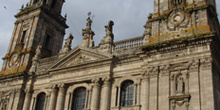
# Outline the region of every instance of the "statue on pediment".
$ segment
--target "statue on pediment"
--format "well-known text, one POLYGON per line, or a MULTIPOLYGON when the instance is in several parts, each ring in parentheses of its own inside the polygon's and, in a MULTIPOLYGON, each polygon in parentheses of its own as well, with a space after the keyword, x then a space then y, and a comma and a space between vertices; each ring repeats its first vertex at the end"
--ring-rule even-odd
POLYGON ((110 20, 108 23, 109 24, 105 26, 106 30, 105 28, 106 34, 106 36, 112 36, 113 34, 112 30, 114 23, 114 22, 110 20))

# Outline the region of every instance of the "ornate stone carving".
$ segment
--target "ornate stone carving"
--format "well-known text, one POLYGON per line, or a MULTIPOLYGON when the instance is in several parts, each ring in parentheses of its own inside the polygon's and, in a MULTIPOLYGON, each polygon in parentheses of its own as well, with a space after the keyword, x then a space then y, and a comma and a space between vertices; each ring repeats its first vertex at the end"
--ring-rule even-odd
POLYGON ((95 33, 91 30, 91 25, 92 21, 89 16, 87 19, 86 28, 84 29, 82 29, 83 40, 81 44, 80 43, 80 47, 86 47, 86 48, 90 47, 94 47, 93 35, 94 37, 95 33))
POLYGON ((191 96, 189 95, 181 95, 183 96, 179 96, 169 97, 171 104, 170 102, 171 110, 188 110, 190 99, 191 96))
POLYGON ((114 23, 114 22, 110 20, 108 23, 109 24, 105 26, 106 30, 105 28, 106 33, 106 37, 105 35, 104 39, 102 39, 100 44, 99 45, 101 51, 103 51, 110 52, 111 54, 113 47, 113 42, 114 36, 112 31, 114 23))
POLYGON ((144 26, 145 30, 143 35, 144 39, 144 43, 146 46, 149 42, 149 38, 151 37, 152 33, 152 23, 150 21, 152 18, 153 14, 151 12, 148 17, 148 20, 144 26))
POLYGON ((106 30, 105 28, 106 34, 106 36, 110 36, 113 37, 113 29, 112 31, 114 23, 114 22, 110 20, 108 23, 109 24, 105 26, 106 30))
POLYGON ((175 10, 171 11, 171 12, 168 18, 169 19, 167 24, 167 28, 171 31, 175 31, 183 28, 187 28, 190 20, 190 18, 189 14, 188 14, 183 11, 178 11, 175 10))
POLYGON ((11 93, 10 91, 0 91, 0 109, 3 110, 7 110, 8 105, 11 93))
POLYGON ((92 58, 85 55, 80 55, 80 56, 67 65, 65 66, 76 65, 77 64, 81 64, 92 60, 92 58))
POLYGON ((182 94, 180 95, 184 94, 185 90, 185 78, 181 75, 183 74, 178 74, 176 77, 176 84, 175 82, 176 86, 175 90, 176 88, 176 93, 177 95, 182 94))
POLYGON ((160 74, 161 76, 168 75, 169 75, 170 71, 170 65, 162 65, 164 66, 160 66, 160 74))
POLYGON ((94 78, 90 81, 93 83, 93 87, 99 87, 100 85, 100 78, 96 77, 97 78, 94 78))
POLYGON ((65 39, 66 41, 64 45, 64 48, 59 52, 61 53, 65 53, 70 51, 71 50, 71 46, 73 38, 74 38, 72 34, 71 33, 67 39, 65 39))
POLYGON ((158 67, 150 67, 147 73, 149 76, 150 77, 158 77, 158 67))
POLYGON ((42 52, 42 46, 40 43, 37 47, 35 55, 32 60, 33 61, 31 67, 29 71, 32 72, 36 72, 37 64, 38 66, 38 61, 41 57, 41 52, 42 54, 41 50, 42 52))
POLYGON ((109 77, 106 77, 102 78, 102 79, 104 83, 103 86, 110 86, 111 85, 111 81, 109 77))
POLYGON ((41 56, 41 52, 42 46, 40 43, 37 47, 35 55, 33 59, 33 62, 35 60, 39 60, 41 56))
POLYGON ((87 23, 86 24, 87 28, 85 29, 91 30, 92 19, 91 21, 90 17, 87 18, 87 23))
POLYGON ((171 72, 170 78, 171 80, 171 88, 172 86, 171 90, 172 89, 171 91, 172 95, 178 96, 188 94, 188 90, 189 86, 188 88, 189 79, 189 75, 187 70, 181 70, 183 71, 171 72))
MULTIPOLYGON (((59 88, 66 88, 66 85, 63 83, 59 84, 56 86, 59 88)), ((53 87, 54 87, 54 86, 53 85, 53 87)))

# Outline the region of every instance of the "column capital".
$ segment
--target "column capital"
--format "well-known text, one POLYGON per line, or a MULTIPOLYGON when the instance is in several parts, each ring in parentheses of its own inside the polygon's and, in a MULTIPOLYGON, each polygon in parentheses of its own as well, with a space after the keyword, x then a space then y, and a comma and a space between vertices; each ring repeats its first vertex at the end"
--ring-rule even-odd
POLYGON ((102 78, 102 79, 104 83, 103 86, 110 86, 111 85, 111 81, 110 77, 106 77, 102 78))
POLYGON ((58 88, 65 88, 67 86, 63 83, 59 84, 58 83, 58 88))
POLYGON ((56 84, 52 84, 48 87, 51 89, 56 89, 57 87, 57 85, 56 84))
POLYGON ((93 78, 92 80, 94 88, 95 87, 99 87, 100 85, 100 78, 93 78))

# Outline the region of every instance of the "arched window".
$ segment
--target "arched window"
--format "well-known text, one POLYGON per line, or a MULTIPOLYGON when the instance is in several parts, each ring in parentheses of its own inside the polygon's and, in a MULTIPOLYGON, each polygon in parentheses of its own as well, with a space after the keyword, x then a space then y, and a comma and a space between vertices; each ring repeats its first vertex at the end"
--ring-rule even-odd
POLYGON ((86 95, 86 88, 82 87, 80 88, 78 88, 78 89, 74 91, 73 95, 72 108, 71 110, 83 110, 85 105, 86 95))
POLYGON ((126 81, 122 83, 121 89, 120 102, 120 106, 129 106, 133 105, 134 90, 134 85, 133 81, 126 81))
POLYGON ((43 91, 42 93, 38 94, 36 104, 35 110, 44 110, 45 99, 46 95, 43 91))

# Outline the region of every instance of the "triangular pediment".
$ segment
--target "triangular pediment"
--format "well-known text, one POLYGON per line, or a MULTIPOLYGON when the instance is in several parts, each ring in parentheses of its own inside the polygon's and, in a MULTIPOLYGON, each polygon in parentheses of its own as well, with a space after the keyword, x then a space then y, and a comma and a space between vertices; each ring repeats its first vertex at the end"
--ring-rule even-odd
POLYGON ((74 66, 84 64, 93 62, 98 61, 103 59, 107 59, 112 58, 112 55, 108 54, 99 53, 98 51, 91 49, 87 48, 83 48, 77 47, 76 48, 72 50, 64 56, 57 61, 54 65, 49 68, 49 70, 54 69, 56 69, 74 66))

